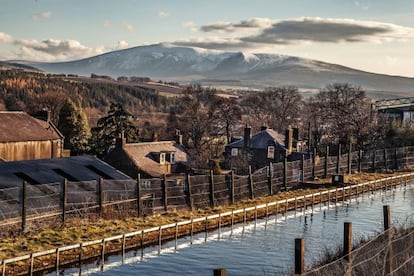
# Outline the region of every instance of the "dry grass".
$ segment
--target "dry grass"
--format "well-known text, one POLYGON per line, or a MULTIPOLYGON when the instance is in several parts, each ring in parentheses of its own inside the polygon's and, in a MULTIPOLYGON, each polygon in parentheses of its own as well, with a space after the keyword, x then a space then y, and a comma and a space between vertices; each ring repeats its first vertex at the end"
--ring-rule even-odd
MULTIPOLYGON (((300 189, 279 193, 272 196, 242 201, 230 206, 221 206, 214 208, 210 208, 198 209, 194 211, 171 212, 163 215, 149 216, 144 218, 130 217, 123 219, 103 219, 93 220, 76 218, 72 218, 64 225, 51 229, 43 229, 19 234, 13 237, 4 238, 0 240, 0 260, 27 254, 33 252, 37 252, 63 246, 87 241, 94 240, 144 229, 199 217, 203 217, 210 214, 229 211, 283 199, 291 198, 324 190, 327 188, 320 189, 300 189)), ((376 179, 384 178, 390 176, 390 174, 357 174, 348 177, 351 183, 360 183, 376 179)), ((183 229, 183 235, 186 230, 183 229)))

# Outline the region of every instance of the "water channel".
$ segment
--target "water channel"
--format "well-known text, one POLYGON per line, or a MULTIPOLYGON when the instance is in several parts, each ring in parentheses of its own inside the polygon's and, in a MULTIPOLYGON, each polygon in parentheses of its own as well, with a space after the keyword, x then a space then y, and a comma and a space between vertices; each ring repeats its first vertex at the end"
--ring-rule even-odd
POLYGON ((319 204, 305 210, 289 211, 286 216, 281 214, 253 221, 245 225, 241 224, 236 225, 232 228, 224 227, 213 232, 196 234, 193 238, 187 237, 178 240, 177 245, 174 241, 163 244, 161 250, 158 246, 146 248, 141 255, 141 250, 127 252, 123 260, 121 256, 112 256, 107 258, 103 267, 100 263, 88 265, 80 268, 65 269, 64 275, 162 275, 213 275, 213 268, 226 268, 228 275, 279 275, 293 271, 294 260, 294 238, 304 238, 306 245, 305 263, 308 267, 317 260, 328 250, 332 250, 341 245, 343 237, 343 222, 352 222, 354 243, 362 237, 372 236, 382 231, 383 226, 382 215, 382 205, 391 205, 391 217, 393 225, 407 224, 414 221, 414 182, 385 191, 381 190, 371 193, 365 193, 341 203, 319 204))

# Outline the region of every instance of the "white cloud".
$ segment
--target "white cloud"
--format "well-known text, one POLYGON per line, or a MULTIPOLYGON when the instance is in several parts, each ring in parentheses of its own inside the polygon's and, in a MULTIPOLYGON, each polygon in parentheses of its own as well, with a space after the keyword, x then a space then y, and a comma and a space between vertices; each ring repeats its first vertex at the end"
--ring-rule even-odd
POLYGON ((35 21, 43 21, 47 20, 51 17, 52 13, 50 11, 46 11, 41 13, 36 13, 32 14, 32 19, 35 21))
POLYGON ((119 50, 122 49, 128 48, 129 45, 126 41, 122 40, 120 41, 118 41, 117 49, 119 50))
POLYGON ((108 29, 112 28, 113 25, 111 21, 109 20, 105 20, 103 23, 104 28, 108 29))
POLYGON ((129 32, 133 32, 135 29, 133 25, 125 21, 122 23, 123 28, 129 32))
POLYGON ((192 32, 196 32, 198 31, 198 27, 197 26, 194 22, 190 21, 185 22, 183 23, 183 27, 191 31, 192 32))
POLYGON ((169 13, 168 13, 164 11, 159 11, 158 13, 158 17, 161 18, 165 18, 169 16, 169 13))
POLYGON ((13 37, 6 33, 2 32, 0 32, 0 42, 7 43, 12 43, 14 39, 13 38, 13 37))

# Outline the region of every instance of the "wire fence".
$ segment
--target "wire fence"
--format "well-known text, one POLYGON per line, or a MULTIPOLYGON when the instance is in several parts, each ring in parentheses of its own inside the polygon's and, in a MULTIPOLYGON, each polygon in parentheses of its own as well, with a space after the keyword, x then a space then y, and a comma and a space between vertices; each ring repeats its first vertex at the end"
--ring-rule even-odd
POLYGON ((232 173, 221 175, 215 175, 211 172, 207 175, 184 175, 173 178, 131 179, 125 180, 101 179, 83 182, 72 182, 64 180, 60 183, 53 183, 38 185, 32 185, 25 182, 19 187, 0 189, 0 227, 20 224, 24 230, 26 222, 40 220, 46 217, 61 217, 64 222, 67 215, 84 215, 89 212, 100 216, 105 215, 105 210, 117 211, 122 216, 126 211, 133 212, 139 216, 161 213, 175 210, 212 207, 232 204, 236 201, 275 194, 280 191, 293 189, 305 182, 318 178, 358 171, 362 172, 385 171, 406 171, 414 168, 414 147, 400 148, 342 153, 335 156, 323 156, 289 162, 271 163, 267 166, 254 172, 248 169, 249 175, 239 175, 232 173))
POLYGON ((397 230, 392 228, 385 231, 353 250, 350 255, 347 255, 335 261, 320 267, 315 268, 303 274, 308 276, 341 275, 359 275, 363 276, 388 275, 399 275, 404 276, 409 275, 413 275, 414 267, 414 228, 397 230))

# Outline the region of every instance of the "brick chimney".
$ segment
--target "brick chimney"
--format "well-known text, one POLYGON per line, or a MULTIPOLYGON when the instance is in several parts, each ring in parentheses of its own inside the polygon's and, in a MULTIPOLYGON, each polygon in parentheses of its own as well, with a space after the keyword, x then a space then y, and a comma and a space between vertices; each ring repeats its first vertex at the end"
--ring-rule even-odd
POLYGON ((116 138, 116 140, 115 147, 121 149, 125 147, 126 143, 126 138, 124 137, 124 133, 122 130, 120 137, 116 138))
POLYGON ((262 128, 259 130, 263 131, 267 129, 268 127, 264 125, 260 127, 262 128))
POLYGON ((251 138, 251 128, 246 126, 244 129, 244 147, 247 148, 249 146, 251 138))
POLYGON ((183 135, 181 133, 179 129, 176 129, 174 138, 177 143, 181 145, 183 145, 183 135))
POLYGON ((293 132, 292 128, 289 127, 285 132, 285 141, 286 155, 288 155, 292 153, 293 143, 293 132))

